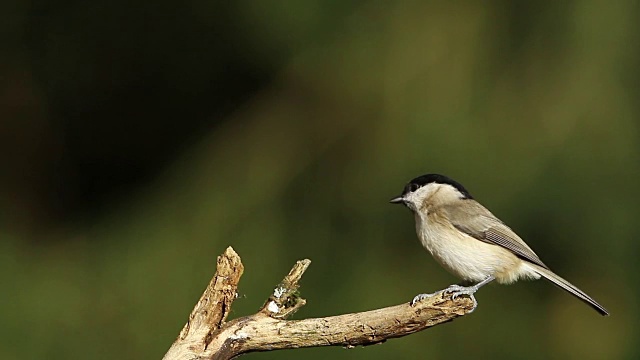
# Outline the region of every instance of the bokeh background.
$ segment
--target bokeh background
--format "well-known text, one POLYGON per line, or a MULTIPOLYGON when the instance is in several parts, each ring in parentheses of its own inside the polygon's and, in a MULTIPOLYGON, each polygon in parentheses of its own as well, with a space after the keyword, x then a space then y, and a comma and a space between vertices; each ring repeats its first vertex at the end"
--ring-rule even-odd
POLYGON ((546 281, 484 287, 478 294, 479 308, 473 315, 414 335, 369 347, 308 349, 246 355, 246 359, 413 359, 417 358, 636 359, 640 357, 638 316, 640 137, 640 6, 634 1, 490 2, 278 1, 72 1, 60 2, 9 0, 0 4, 0 162, 0 359, 160 359, 173 341, 215 270, 215 258, 230 244, 241 255, 246 268, 232 316, 254 313, 297 259, 310 258, 313 262, 303 280, 302 294, 309 302, 295 317, 304 318, 367 310, 408 301, 417 293, 436 291, 458 281, 440 268, 418 244, 410 212, 387 203, 412 177, 429 172, 445 173, 465 184, 472 194, 525 238, 550 267, 607 306, 613 316, 604 318, 546 281))

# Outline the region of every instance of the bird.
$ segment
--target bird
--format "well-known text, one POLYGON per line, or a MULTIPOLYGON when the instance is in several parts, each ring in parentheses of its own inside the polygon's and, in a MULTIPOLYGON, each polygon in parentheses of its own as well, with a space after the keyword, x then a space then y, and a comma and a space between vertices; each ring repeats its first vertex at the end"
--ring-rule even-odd
MULTIPOLYGON (((389 200, 394 204, 402 204, 411 210, 414 215, 417 235, 422 245, 440 265, 463 281, 466 286, 455 284, 442 291, 451 294, 453 299, 461 295, 468 295, 475 302, 472 311, 477 307, 477 301, 473 295, 478 289, 494 280, 501 284, 508 284, 521 280, 529 280, 545 278, 590 306, 603 316, 609 315, 608 311, 591 297, 565 279, 556 274, 545 265, 534 251, 509 227, 486 208, 472 197, 465 187, 458 182, 444 175, 431 173, 414 178, 404 188, 402 194, 389 200)), ((412 306, 424 299, 441 292, 431 294, 418 294, 411 302, 412 306)))

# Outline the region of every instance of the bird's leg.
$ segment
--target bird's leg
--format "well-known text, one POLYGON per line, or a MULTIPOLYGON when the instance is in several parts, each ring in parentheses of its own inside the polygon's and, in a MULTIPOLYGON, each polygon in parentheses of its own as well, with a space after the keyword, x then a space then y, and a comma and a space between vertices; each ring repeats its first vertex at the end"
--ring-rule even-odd
POLYGON ((456 298, 460 295, 469 295, 472 300, 473 300, 474 304, 473 309, 470 311, 473 312, 477 306, 477 302, 473 294, 481 287, 496 279, 491 275, 477 284, 470 286, 463 286, 455 284, 451 285, 447 288, 438 292, 433 293, 429 294, 420 294, 414 297, 410 304, 413 306, 418 302, 426 298, 431 297, 440 293, 452 293, 452 299, 456 298))

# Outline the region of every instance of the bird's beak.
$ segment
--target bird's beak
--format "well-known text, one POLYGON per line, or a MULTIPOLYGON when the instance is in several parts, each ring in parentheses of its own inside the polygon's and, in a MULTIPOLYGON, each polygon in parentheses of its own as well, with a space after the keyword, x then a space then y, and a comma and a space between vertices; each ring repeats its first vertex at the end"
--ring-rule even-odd
POLYGON ((405 200, 403 196, 399 196, 390 200, 390 203, 397 204, 401 204, 405 203, 405 200))

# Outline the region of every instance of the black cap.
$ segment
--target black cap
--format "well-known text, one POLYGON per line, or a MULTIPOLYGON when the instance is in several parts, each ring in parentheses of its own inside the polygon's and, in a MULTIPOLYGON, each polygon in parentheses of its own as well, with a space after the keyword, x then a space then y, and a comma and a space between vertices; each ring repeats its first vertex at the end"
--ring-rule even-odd
POLYGON ((414 191, 421 187, 426 185, 430 183, 447 184, 452 186, 456 189, 463 195, 463 199, 471 199, 473 198, 469 192, 459 183, 452 179, 446 176, 439 174, 427 174, 415 178, 410 181, 405 187, 402 195, 406 195, 406 194, 414 191))

